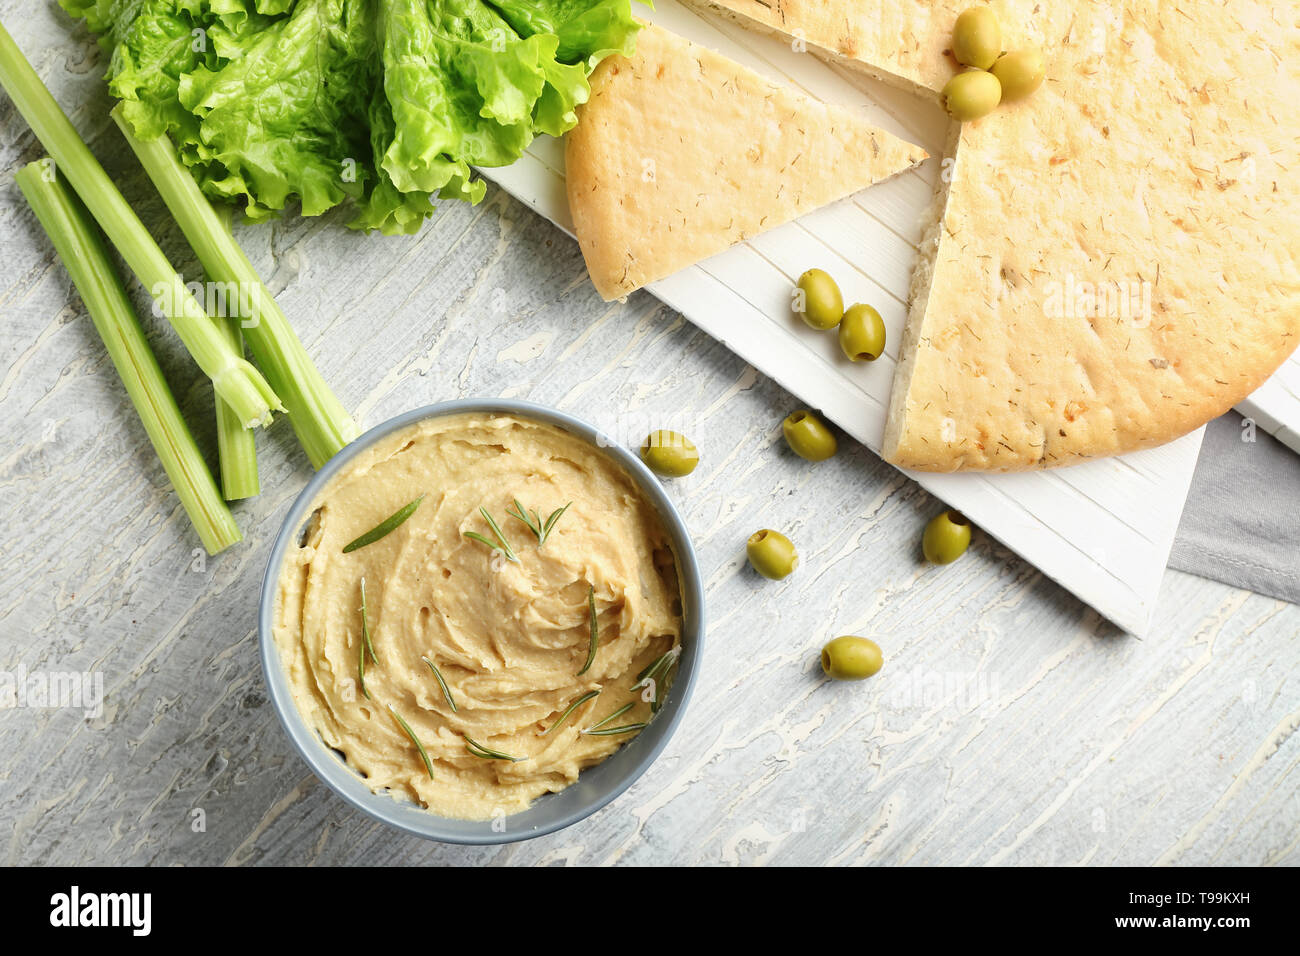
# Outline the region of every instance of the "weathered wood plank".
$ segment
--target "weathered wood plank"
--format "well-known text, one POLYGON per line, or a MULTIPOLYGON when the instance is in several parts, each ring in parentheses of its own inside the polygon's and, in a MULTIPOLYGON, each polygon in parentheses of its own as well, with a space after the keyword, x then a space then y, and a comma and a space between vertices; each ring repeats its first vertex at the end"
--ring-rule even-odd
MULTIPOLYGON (((260 439, 264 495, 235 509, 249 541, 219 558, 196 562, 197 544, 82 312, 8 177, 36 148, 6 102, 0 102, 0 417, 7 431, 0 462, 5 547, 0 548, 0 670, 91 671, 103 676, 103 714, 21 707, 0 712, 0 860, 11 863, 988 863, 1299 863, 1300 609, 1171 572, 1148 640, 1128 639, 1004 549, 981 537, 961 563, 938 571, 919 564, 916 541, 938 503, 861 447, 847 441, 837 458, 812 468, 784 450, 776 425, 799 402, 646 294, 606 306, 588 286, 577 247, 557 229, 495 189, 478 209, 447 203, 418 238, 365 238, 347 232, 339 215, 238 232, 331 382, 369 424, 418 404, 465 395, 510 394, 561 406, 631 443, 658 422, 688 431, 704 452, 700 470, 671 488, 698 540, 713 619, 698 694, 666 753, 628 793, 588 822, 538 841, 494 849, 452 849, 389 833, 336 800, 295 757, 267 703, 257 661, 254 613, 261 573, 278 520, 309 474, 284 422, 260 439), (886 670, 864 686, 829 686, 816 676, 816 648, 844 631, 873 634, 887 652, 886 670), (803 550, 803 567, 783 585, 761 581, 743 567, 743 539, 760 524, 788 529, 803 550), (207 832, 191 831, 193 810, 204 810, 207 832)), ((194 268, 105 117, 98 58, 48 6, 0 0, 3 17, 64 103, 89 103, 73 117, 184 269, 194 268)), ((168 330, 156 328, 154 340, 184 408, 211 453, 210 399, 168 330)))

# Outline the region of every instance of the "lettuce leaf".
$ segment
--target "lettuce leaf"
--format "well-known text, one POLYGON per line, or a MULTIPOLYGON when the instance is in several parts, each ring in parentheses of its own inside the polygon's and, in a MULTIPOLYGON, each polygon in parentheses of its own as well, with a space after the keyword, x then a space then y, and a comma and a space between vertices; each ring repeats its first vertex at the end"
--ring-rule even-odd
POLYGON ((250 219, 266 219, 294 203, 304 215, 317 215, 346 202, 353 205, 352 227, 389 233, 414 233, 432 210, 432 196, 480 201, 486 189, 470 168, 510 164, 538 134, 559 136, 577 123, 576 109, 589 95, 588 74, 600 60, 615 52, 631 52, 638 26, 631 16, 631 0, 59 0, 71 15, 83 18, 109 53, 108 83, 133 131, 144 140, 169 135, 204 192, 213 198, 239 201, 250 219))

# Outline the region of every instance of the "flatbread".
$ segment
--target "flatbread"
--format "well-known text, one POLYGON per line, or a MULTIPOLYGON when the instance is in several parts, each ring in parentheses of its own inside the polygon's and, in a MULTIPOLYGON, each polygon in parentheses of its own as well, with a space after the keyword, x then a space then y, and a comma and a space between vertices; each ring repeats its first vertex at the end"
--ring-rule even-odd
POLYGON ((595 287, 606 300, 618 298, 740 242, 920 163, 927 152, 871 125, 848 109, 829 105, 772 82, 720 55, 652 25, 639 32, 634 56, 608 58, 592 73, 590 98, 580 111, 580 124, 566 136, 566 185, 576 233, 595 287))
MULTIPOLYGON (((883 457, 902 467, 931 470, 1009 470, 1063 464, 1160 444, 1197 428, 1253 392, 1300 343, 1300 71, 1300 18, 1293 2, 1262 0, 1126 0, 1049 4, 1036 0, 994 1, 1007 49, 1037 42, 1047 55, 1047 82, 1032 96, 954 130, 955 161, 921 249, 884 440, 883 457)), ((953 22, 971 0, 895 0, 853 4, 828 0, 713 0, 708 4, 765 29, 792 35, 898 85, 912 87, 932 99, 958 68, 948 52, 953 22)))

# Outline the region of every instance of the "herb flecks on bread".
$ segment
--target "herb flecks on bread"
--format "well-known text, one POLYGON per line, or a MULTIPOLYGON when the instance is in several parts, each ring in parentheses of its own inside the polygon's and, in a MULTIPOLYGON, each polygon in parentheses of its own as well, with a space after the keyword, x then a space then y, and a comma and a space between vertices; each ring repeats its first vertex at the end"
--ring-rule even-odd
MULTIPOLYGON (((1300 77, 1300 24, 1291 0, 1125 0, 1048 4, 1035 0, 998 0, 1005 49, 1038 45, 1046 55, 1046 82, 1030 97, 1001 107, 978 123, 954 127, 955 162, 922 247, 883 445, 884 458, 905 468, 1007 470, 1065 464, 1165 443, 1198 427, 1252 393, 1300 343, 1300 77)), ((935 96, 958 68, 949 51, 953 24, 972 0, 906 0, 858 5, 831 0, 712 0, 708 4, 762 28, 799 36, 813 50, 844 58, 875 76, 935 96)))

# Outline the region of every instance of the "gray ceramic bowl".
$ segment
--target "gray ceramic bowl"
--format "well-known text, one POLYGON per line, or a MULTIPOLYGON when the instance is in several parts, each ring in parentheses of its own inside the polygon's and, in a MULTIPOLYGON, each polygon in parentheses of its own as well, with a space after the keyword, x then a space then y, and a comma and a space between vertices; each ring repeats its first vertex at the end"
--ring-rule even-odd
POLYGON ((529 839, 559 830, 587 817, 617 797, 644 772, 664 748, 680 720, 695 683, 705 626, 703 586, 694 549, 684 524, 657 479, 635 455, 580 420, 554 410, 524 402, 494 399, 449 401, 411 410, 367 431, 341 451, 316 474, 294 502, 275 541, 263 581, 259 612, 260 653, 271 702, 295 749, 324 783, 355 807, 375 819, 412 834, 437 841, 461 844, 495 844, 529 839), (561 792, 542 796, 526 811, 495 821, 466 821, 439 817, 406 800, 371 791, 359 775, 307 725, 294 704, 272 631, 276 584, 286 552, 299 535, 314 502, 326 484, 360 452, 398 429, 431 417, 474 412, 511 414, 555 425, 592 442, 624 466, 657 509, 670 536, 676 554, 683 601, 684 628, 678 674, 658 715, 650 726, 601 763, 582 772, 577 782, 561 792))

